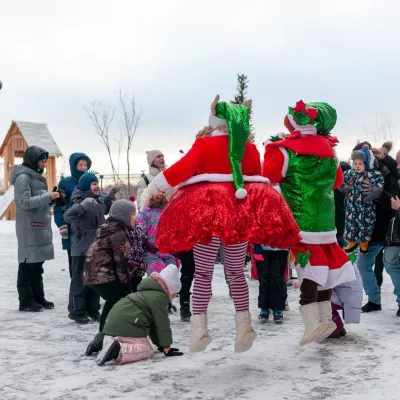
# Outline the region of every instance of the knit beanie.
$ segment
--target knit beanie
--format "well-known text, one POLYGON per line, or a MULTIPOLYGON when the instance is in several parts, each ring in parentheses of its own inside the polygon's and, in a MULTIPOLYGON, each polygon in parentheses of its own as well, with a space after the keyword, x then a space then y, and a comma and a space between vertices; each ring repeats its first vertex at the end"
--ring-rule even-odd
POLYGON ((109 214, 109 216, 117 220, 123 224, 129 227, 131 222, 131 217, 134 212, 136 212, 136 208, 133 202, 130 201, 125 199, 120 199, 122 200, 116 200, 112 205, 109 214))
POLYGON ((366 170, 370 170, 375 168, 375 164, 376 160, 374 155, 372 151, 368 149, 368 145, 364 145, 362 149, 353 151, 351 157, 353 161, 358 159, 364 162, 366 170))
POLYGON ((38 158, 38 162, 39 161, 43 160, 44 161, 48 160, 49 154, 46 152, 44 152, 40 154, 38 158))
POLYGON ((87 172, 83 174, 79 180, 78 185, 79 189, 84 192, 90 191, 91 187, 91 184, 94 182, 98 182, 98 180, 97 176, 92 173, 88 172, 87 172))
POLYGON ((161 151, 157 150, 151 150, 146 152, 147 156, 147 161, 149 166, 151 166, 156 158, 161 155, 163 155, 163 153, 161 151))
POLYGON ((163 278, 167 285, 169 289, 171 294, 178 294, 180 291, 182 286, 181 283, 179 275, 179 268, 172 264, 170 264, 160 272, 161 277, 163 278))
POLYGON ((360 150, 361 150, 366 144, 368 148, 371 148, 372 147, 370 143, 366 141, 359 143, 353 148, 353 151, 360 150))

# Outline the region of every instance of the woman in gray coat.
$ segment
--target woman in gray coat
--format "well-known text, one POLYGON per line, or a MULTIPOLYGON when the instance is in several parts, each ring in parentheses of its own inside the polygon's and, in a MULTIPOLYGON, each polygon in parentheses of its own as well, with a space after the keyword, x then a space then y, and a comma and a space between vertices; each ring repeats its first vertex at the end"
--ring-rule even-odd
POLYGON ((23 156, 23 164, 15 166, 9 182, 14 186, 14 194, 16 206, 16 229, 18 245, 18 259, 19 265, 17 286, 20 304, 19 311, 39 311, 54 308, 54 304, 45 299, 43 285, 43 262, 54 258, 54 250, 52 240, 51 220, 50 209, 52 201, 60 197, 59 193, 49 193, 46 179, 42 176, 49 154, 43 149, 32 145, 25 152, 23 156))

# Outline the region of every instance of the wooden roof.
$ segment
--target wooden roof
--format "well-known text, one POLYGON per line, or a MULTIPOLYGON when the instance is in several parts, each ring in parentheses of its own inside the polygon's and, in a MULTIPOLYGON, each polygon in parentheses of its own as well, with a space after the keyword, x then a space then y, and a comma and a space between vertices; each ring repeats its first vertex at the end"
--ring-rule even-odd
POLYGON ((42 123, 38 123, 19 121, 12 121, 11 126, 0 148, 0 156, 2 156, 6 145, 12 136, 14 131, 15 125, 29 146, 36 146, 40 147, 44 149, 48 152, 50 156, 63 156, 59 148, 49 130, 46 124, 42 123))

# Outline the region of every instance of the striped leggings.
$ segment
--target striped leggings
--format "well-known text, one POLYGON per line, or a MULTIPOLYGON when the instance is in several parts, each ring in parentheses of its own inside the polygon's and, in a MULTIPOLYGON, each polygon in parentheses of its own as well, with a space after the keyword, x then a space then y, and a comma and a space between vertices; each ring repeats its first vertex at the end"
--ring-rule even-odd
POLYGON ((227 246, 218 238, 213 236, 212 243, 205 245, 198 243, 194 248, 195 269, 193 293, 193 315, 206 313, 211 296, 212 280, 214 267, 219 248, 222 245, 223 254, 226 271, 227 280, 231 290, 231 293, 236 311, 249 311, 249 293, 244 271, 247 248, 247 242, 227 246))

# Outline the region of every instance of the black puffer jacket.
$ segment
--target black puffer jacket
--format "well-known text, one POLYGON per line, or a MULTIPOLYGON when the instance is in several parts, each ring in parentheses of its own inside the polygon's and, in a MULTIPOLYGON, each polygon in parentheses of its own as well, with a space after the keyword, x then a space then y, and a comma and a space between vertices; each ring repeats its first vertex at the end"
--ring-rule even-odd
POLYGON ((394 246, 399 247, 400 245, 400 211, 397 211, 396 215, 391 220, 389 224, 389 227, 386 235, 385 246, 394 246))
POLYGON ((395 212, 391 207, 391 198, 400 195, 400 190, 398 182, 398 173, 396 160, 389 156, 385 156, 383 160, 379 160, 379 170, 384 177, 385 183, 382 194, 378 201, 376 203, 376 220, 371 242, 374 241, 384 244, 386 240, 386 236, 391 219, 395 216, 395 212))

